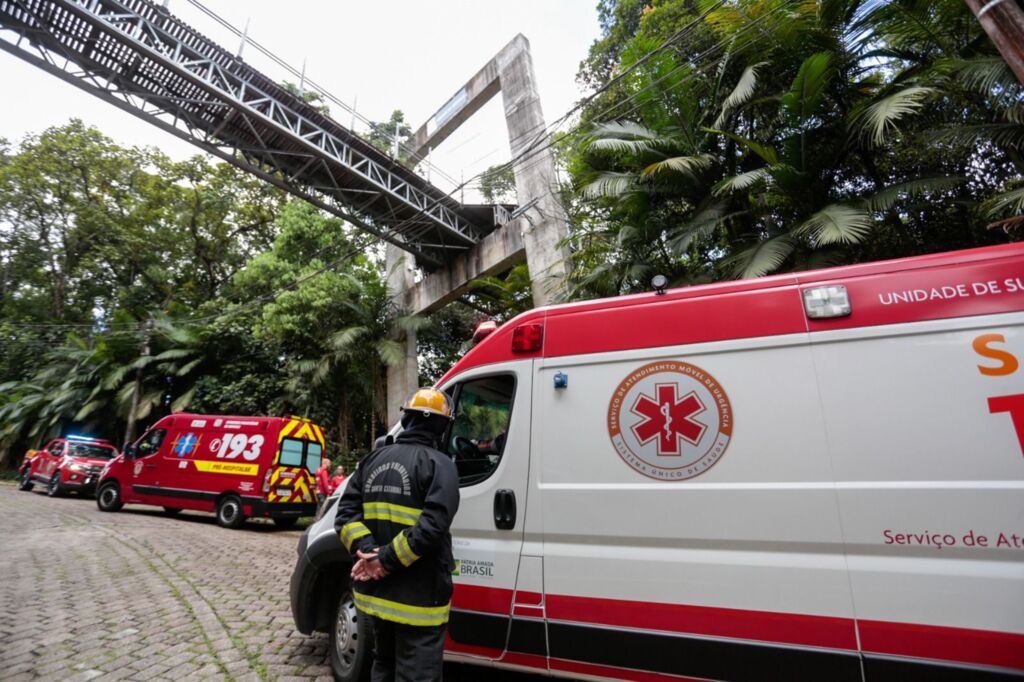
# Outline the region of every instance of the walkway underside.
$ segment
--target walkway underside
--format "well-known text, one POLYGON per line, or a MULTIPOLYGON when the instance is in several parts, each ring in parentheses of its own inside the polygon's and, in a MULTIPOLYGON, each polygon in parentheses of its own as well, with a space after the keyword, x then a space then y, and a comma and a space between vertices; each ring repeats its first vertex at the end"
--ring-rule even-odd
MULTIPOLYGON (((429 269, 440 267, 467 250, 509 218, 505 207, 463 206, 407 168, 376 149, 149 0, 0 0, 0 47, 5 50, 256 175, 415 255, 419 264, 429 269)), ((8 93, 8 106, 14 106, 15 93, 8 93)))

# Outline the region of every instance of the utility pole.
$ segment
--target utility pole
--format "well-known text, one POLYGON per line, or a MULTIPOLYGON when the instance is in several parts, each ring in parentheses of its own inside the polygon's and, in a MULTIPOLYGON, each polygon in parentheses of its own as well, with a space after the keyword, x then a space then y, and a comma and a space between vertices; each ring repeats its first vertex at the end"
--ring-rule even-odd
POLYGON ((998 50, 1004 60, 1010 67, 1019 81, 1024 85, 1024 11, 1017 0, 966 0, 966 3, 998 50))
MULTIPOLYGON (((125 435, 125 443, 130 443, 135 440, 136 422, 136 413, 138 409, 142 384, 143 367, 140 366, 137 370, 135 379, 125 435)), ((144 324, 142 345, 140 353, 140 359, 149 356, 151 352, 150 347, 150 342, 154 324, 153 316, 150 316, 144 324)))

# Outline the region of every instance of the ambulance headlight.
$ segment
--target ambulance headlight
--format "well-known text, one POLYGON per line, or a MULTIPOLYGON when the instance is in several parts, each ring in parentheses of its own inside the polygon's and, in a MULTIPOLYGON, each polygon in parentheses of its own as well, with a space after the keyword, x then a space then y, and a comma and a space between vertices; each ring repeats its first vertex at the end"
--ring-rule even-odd
POLYGON ((828 285, 804 289, 803 297, 805 312, 808 318, 816 319, 842 317, 850 315, 852 311, 851 305, 847 290, 844 285, 828 285))

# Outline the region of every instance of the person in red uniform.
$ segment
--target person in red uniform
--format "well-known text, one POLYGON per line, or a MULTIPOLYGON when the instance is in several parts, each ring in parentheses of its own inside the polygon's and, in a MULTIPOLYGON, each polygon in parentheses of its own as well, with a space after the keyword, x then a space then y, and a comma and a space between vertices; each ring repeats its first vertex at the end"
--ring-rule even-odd
POLYGON ((329 485, 329 494, 333 494, 341 485, 346 480, 344 465, 338 465, 334 471, 334 475, 331 477, 329 485))
POLYGON ((451 401, 444 392, 424 387, 413 393, 403 405, 402 430, 392 444, 377 448, 362 461, 349 480, 337 510, 336 529, 354 561, 351 573, 355 606, 372 620, 374 635, 372 682, 434 682, 441 681, 445 632, 451 602, 453 560, 450 527, 459 505, 458 473, 452 459, 437 449, 452 419, 451 401))
POLYGON ((321 502, 329 496, 331 492, 331 486, 329 466, 329 461, 324 460, 316 475, 317 492, 318 496, 318 501, 321 502))

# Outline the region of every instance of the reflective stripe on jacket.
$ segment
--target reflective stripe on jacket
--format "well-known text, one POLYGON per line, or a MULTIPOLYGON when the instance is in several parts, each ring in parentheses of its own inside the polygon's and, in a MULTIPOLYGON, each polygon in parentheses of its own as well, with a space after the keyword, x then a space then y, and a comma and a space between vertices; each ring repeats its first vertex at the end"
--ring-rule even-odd
POLYGON ((390 575, 380 580, 354 583, 353 595, 357 607, 365 613, 390 621, 412 625, 440 625, 447 622, 452 589, 453 562, 449 529, 459 504, 458 475, 452 460, 433 447, 431 435, 407 430, 398 436, 395 443, 376 450, 365 458, 351 477, 340 502, 335 525, 343 544, 355 558, 356 551, 379 551, 380 561, 390 575))

